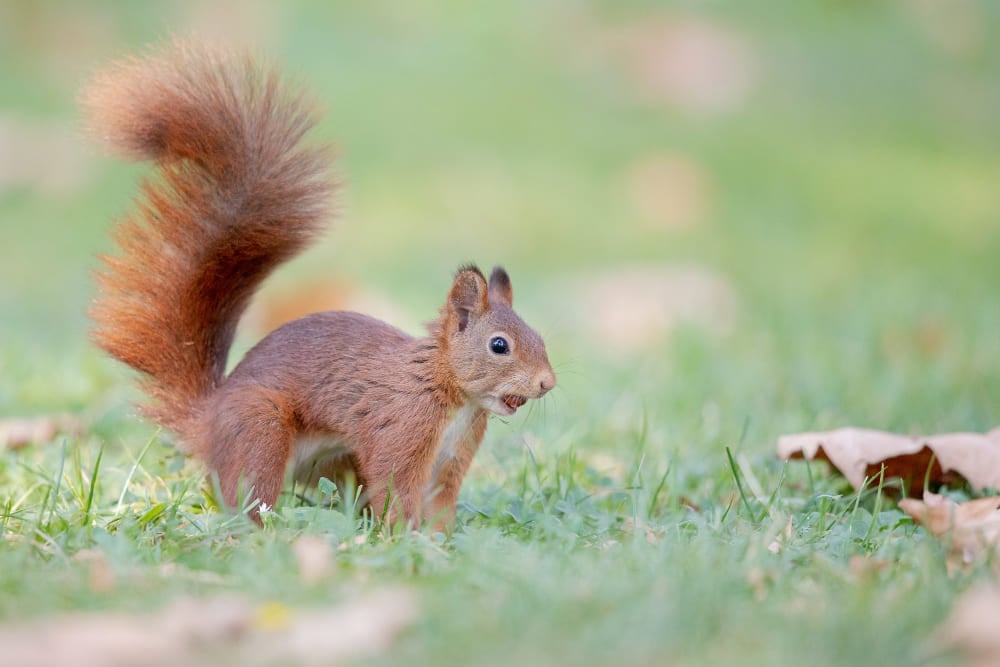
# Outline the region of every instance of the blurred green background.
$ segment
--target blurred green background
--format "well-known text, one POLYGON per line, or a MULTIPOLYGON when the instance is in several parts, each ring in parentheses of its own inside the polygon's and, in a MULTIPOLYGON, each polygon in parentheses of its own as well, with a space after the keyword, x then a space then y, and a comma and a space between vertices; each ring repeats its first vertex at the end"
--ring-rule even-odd
POLYGON ((911 639, 928 635, 968 579, 947 577, 939 548, 888 504, 857 503, 841 481, 773 461, 774 441, 781 433, 855 425, 910 433, 989 429, 1000 421, 1000 4, 975 0, 696 2, 512 0, 505 2, 92 2, 4 0, 0 19, 0 417, 68 412, 84 419, 85 434, 0 456, 0 494, 29 547, 9 553, 0 574, 0 614, 45 613, 62 607, 141 606, 180 590, 204 590, 194 579, 158 579, 154 567, 172 560, 225 574, 224 585, 266 599, 328 601, 367 576, 421 586, 427 617, 402 650, 418 663, 467 664, 473 640, 483 664, 508 664, 512 655, 606 664, 618 639, 641 665, 677 649, 694 664, 782 664, 781 656, 814 652, 816 665, 915 664, 927 658, 911 639), (267 55, 312 91, 327 112, 313 137, 339 146, 340 214, 331 235, 271 279, 246 321, 236 355, 284 317, 309 308, 359 307, 416 331, 440 306, 456 266, 504 264, 513 278, 517 309, 545 335, 561 385, 537 408, 492 426, 463 491, 459 536, 442 551, 425 541, 366 538, 338 557, 339 579, 325 589, 297 582, 287 546, 301 527, 244 536, 222 517, 197 514, 200 473, 180 472, 166 447, 155 448, 136 479, 127 471, 153 430, 133 415, 130 373, 91 349, 86 316, 97 254, 110 251, 109 225, 126 210, 149 165, 122 165, 83 143, 74 98, 91 71, 170 35, 192 33, 267 55), (45 550, 53 543, 68 552, 93 546, 95 530, 117 573, 144 566, 142 600, 92 591, 75 560, 65 566, 45 550), (108 445, 95 515, 61 487, 63 462, 82 483, 102 443, 108 445), (662 473, 663 497, 647 506, 655 540, 630 539, 634 507, 662 473), (725 447, 735 451, 761 517, 739 506, 725 447), (861 580, 854 570, 854 556, 882 558, 897 565, 861 580), (793 520, 797 531, 781 554, 768 552, 771 540, 793 520), (720 627, 735 633, 724 646, 712 643, 720 627), (827 525, 830 510, 850 519, 827 525))
MULTIPOLYGON (((1000 387, 1000 316, 995 301, 1000 277, 1000 45, 990 36, 1000 13, 995 2, 825 2, 812 3, 504 2, 222 3, 4 2, 0 12, 0 414, 83 411, 93 420, 122 407, 125 372, 90 349, 85 335, 95 253, 109 251, 108 226, 125 210, 148 166, 116 164, 82 143, 74 97, 90 71, 171 34, 192 33, 266 54, 314 92, 328 112, 314 136, 339 146, 340 214, 334 233, 272 280, 261 301, 278 305, 292 295, 309 305, 325 280, 364 294, 411 329, 436 311, 454 267, 465 261, 506 264, 514 279, 520 309, 546 336, 564 388, 551 407, 572 421, 623 395, 632 396, 681 448, 704 430, 705 410, 721 410, 722 433, 733 438, 748 420, 753 441, 763 448, 783 429, 825 427, 847 422, 900 430, 983 429, 993 424, 1000 387)), ((267 330, 267 315, 241 339, 243 348, 267 330)))

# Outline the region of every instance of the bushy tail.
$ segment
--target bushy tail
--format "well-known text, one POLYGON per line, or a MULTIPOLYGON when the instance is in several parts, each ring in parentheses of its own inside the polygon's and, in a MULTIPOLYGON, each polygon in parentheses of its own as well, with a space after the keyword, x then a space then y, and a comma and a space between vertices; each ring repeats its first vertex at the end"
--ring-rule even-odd
POLYGON ((276 73, 237 56, 179 40, 160 51, 119 62, 96 76, 81 98, 93 136, 127 159, 154 160, 159 170, 155 179, 144 182, 134 210, 118 223, 113 233, 120 254, 102 258, 107 266, 97 274, 100 292, 92 311, 95 342, 114 357, 144 373, 143 387, 154 401, 142 408, 147 416, 165 428, 183 434, 185 421, 195 413, 201 400, 223 380, 227 357, 238 321, 259 284, 275 267, 301 251, 324 229, 329 218, 333 186, 329 178, 330 157, 327 149, 301 147, 300 140, 318 119, 300 94, 283 87, 276 73))

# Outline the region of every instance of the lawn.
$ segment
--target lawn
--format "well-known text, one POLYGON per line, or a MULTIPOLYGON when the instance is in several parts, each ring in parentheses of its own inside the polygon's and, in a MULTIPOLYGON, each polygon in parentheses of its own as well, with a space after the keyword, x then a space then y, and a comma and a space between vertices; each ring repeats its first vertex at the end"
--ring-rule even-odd
MULTIPOLYGON (((366 640, 357 664, 509 665, 958 665, 935 632, 963 591, 995 576, 988 562, 949 572, 945 549, 873 486, 859 493, 821 463, 780 462, 773 451, 780 434, 855 425, 913 434, 988 430, 1000 423, 1000 125, 1000 43, 989 35, 1000 19, 996 6, 969 0, 944 11, 932 3, 772 2, 753 7, 650 2, 360 3, 73 3, 8 2, 0 16, 0 417, 70 414, 81 427, 24 448, 0 450, 0 632, 32 619, 55 623, 72 611, 156 613, 181 599, 244 595, 260 624, 399 592, 416 610, 384 644, 366 640), (133 375, 89 346, 87 312, 97 254, 111 250, 107 229, 126 209, 149 165, 121 165, 82 144, 74 98, 90 71, 165 35, 192 31, 254 45, 312 90, 327 112, 315 136, 339 147, 340 216, 332 234, 269 281, 239 338, 236 359, 287 309, 364 303, 415 333, 443 302, 453 270, 466 261, 505 265, 513 280, 518 311, 545 336, 560 387, 507 421, 494 418, 466 481, 453 534, 393 532, 354 511, 349 489, 289 489, 263 529, 214 508, 201 469, 134 413, 133 375)), ((286 663, 306 662, 289 648, 286 663)))

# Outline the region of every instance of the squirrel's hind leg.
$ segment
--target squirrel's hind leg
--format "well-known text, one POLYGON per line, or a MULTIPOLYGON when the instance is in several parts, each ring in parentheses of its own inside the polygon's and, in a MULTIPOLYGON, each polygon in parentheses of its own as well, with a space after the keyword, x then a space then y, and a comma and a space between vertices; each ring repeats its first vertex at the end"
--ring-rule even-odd
POLYGON ((231 508, 239 509, 242 503, 258 501, 250 516, 259 523, 259 509, 264 506, 274 507, 284 484, 285 471, 296 433, 294 410, 283 393, 256 386, 243 386, 220 397, 215 409, 209 412, 215 416, 215 422, 208 425, 207 462, 212 472, 217 475, 224 502, 231 508))

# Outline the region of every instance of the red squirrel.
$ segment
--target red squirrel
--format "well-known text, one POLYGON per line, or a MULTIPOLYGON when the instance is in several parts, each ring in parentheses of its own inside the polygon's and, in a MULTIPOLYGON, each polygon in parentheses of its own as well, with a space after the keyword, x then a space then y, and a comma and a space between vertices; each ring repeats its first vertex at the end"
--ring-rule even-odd
POLYGON ((301 93, 284 85, 274 70, 201 44, 177 41, 161 50, 113 64, 94 78, 81 96, 91 134, 124 158, 154 161, 158 176, 143 183, 135 208, 112 231, 119 253, 106 258, 97 276, 99 292, 91 311, 96 345, 141 373, 141 384, 152 401, 140 408, 146 417, 177 436, 181 446, 205 462, 218 481, 224 502, 232 508, 247 500, 258 523, 260 507, 274 507, 290 463, 296 479, 309 483, 353 473, 377 513, 391 497, 390 516, 415 526, 428 519, 441 527, 452 522, 460 486, 485 433, 489 413, 511 415, 529 399, 541 398, 557 384, 543 341, 512 309, 512 283, 502 267, 494 268, 488 281, 475 265, 460 267, 437 319, 428 325, 428 335, 415 338, 377 319, 351 312, 318 312, 281 326, 255 345, 227 376, 224 371, 237 324, 257 287, 275 268, 307 247, 328 224, 334 187, 327 176, 331 160, 326 148, 302 146, 302 138, 317 123, 317 115, 301 93))

